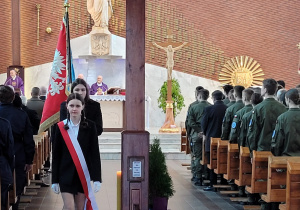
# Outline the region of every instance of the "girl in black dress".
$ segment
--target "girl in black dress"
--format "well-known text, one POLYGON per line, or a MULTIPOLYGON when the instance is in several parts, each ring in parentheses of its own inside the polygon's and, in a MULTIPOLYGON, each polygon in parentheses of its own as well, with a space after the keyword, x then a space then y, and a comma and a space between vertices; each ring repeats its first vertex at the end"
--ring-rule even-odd
POLYGON ((69 95, 66 103, 67 111, 67 119, 59 122, 55 133, 55 137, 53 143, 52 180, 52 189, 57 194, 61 192, 64 204, 64 209, 76 210, 74 209, 83 210, 86 206, 86 209, 97 209, 93 191, 98 192, 101 186, 101 165, 97 131, 95 123, 85 118, 84 111, 83 113, 85 102, 79 93, 73 93, 69 95), (90 181, 94 181, 93 188, 91 186, 90 181))

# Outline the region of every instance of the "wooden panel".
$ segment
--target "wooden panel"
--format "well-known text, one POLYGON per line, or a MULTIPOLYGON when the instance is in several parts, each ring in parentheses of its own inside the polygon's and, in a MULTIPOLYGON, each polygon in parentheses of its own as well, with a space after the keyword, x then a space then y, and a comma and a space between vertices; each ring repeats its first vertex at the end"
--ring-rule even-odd
POLYGON ((20 40, 20 35, 21 31, 20 26, 21 28, 20 19, 20 0, 12 0, 11 6, 12 16, 11 18, 12 22, 11 27, 12 25, 12 64, 15 65, 20 65, 21 63, 21 52, 20 45, 21 47, 20 40))
POLYGON ((239 169, 239 176, 237 181, 236 182, 236 183, 238 186, 242 186, 251 185, 252 169, 251 161, 250 156, 250 152, 248 147, 240 147, 240 152, 239 169))

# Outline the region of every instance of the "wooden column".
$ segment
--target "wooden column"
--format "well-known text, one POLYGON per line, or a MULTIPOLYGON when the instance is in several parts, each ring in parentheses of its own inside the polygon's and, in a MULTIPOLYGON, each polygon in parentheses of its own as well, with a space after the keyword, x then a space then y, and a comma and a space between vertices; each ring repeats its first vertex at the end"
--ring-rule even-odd
POLYGON ((12 25, 11 23, 12 29, 12 65, 20 65, 21 63, 20 41, 20 0, 11 0, 11 11, 12 9, 11 15, 12 25))
POLYGON ((121 163, 122 173, 122 210, 141 209, 148 209, 148 185, 149 175, 148 171, 149 165, 149 133, 144 130, 145 128, 145 0, 126 0, 126 109, 126 130, 122 132, 122 159, 121 163), (136 170, 141 172, 140 175, 136 170))

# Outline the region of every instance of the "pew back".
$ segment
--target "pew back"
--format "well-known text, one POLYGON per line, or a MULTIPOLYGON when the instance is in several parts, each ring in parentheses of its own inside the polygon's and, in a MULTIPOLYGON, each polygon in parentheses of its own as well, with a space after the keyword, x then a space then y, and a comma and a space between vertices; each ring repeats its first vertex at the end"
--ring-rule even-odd
POLYGON ((238 179, 235 180, 235 184, 239 185, 237 186, 242 186, 251 185, 252 170, 252 166, 251 161, 249 148, 247 147, 242 147, 241 145, 240 149, 239 162, 239 174, 238 179))
POLYGON ((268 167, 268 157, 272 155, 273 154, 269 151, 253 151, 252 169, 251 186, 247 186, 246 189, 249 193, 266 193, 267 191, 267 187, 268 167))
POLYGON ((286 197, 286 206, 288 210, 299 209, 300 203, 300 157, 297 157, 299 158, 288 160, 287 163, 287 178, 286 197))
POLYGON ((210 164, 209 164, 206 166, 210 169, 214 169, 217 168, 217 154, 218 140, 220 140, 220 138, 213 138, 212 136, 210 143, 210 164))
POLYGON ((217 146, 217 168, 214 170, 216 174, 226 174, 227 172, 227 161, 228 147, 229 141, 227 140, 220 140, 219 138, 217 146))
POLYGON ((228 147, 227 164, 227 174, 224 175, 224 178, 228 180, 234 179, 238 179, 239 177, 239 153, 238 144, 230 144, 229 142, 228 147))

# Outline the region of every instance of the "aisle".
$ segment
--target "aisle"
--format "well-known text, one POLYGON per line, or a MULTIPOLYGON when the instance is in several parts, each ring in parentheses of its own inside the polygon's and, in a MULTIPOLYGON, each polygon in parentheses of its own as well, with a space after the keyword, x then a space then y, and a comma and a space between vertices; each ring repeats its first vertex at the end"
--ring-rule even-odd
MULTIPOLYGON (((191 176, 190 172, 185 167, 181 166, 181 162, 186 164, 187 160, 167 160, 167 164, 175 186, 176 193, 169 201, 168 209, 173 210, 202 210, 211 209, 215 210, 220 209, 228 210, 233 209, 243 209, 241 205, 232 203, 227 196, 223 196, 218 193, 212 192, 204 192, 202 187, 193 186, 190 180, 191 176)), ((116 171, 120 170, 121 166, 120 160, 102 160, 103 180, 103 184, 99 193, 96 194, 97 203, 100 210, 116 210, 116 171)), ((62 209, 63 205, 61 194, 57 195, 53 193, 50 187, 43 187, 37 191, 38 195, 32 197, 31 203, 27 204, 20 204, 20 209, 33 210, 47 210, 62 209)), ((46 183, 50 181, 50 176, 45 179, 46 183)))

